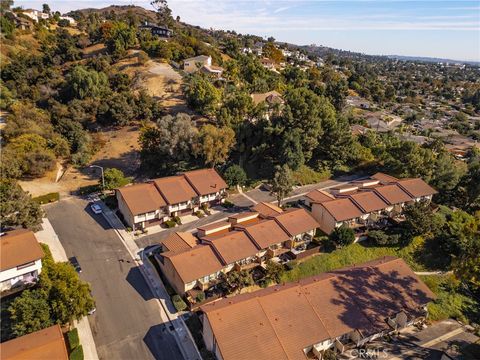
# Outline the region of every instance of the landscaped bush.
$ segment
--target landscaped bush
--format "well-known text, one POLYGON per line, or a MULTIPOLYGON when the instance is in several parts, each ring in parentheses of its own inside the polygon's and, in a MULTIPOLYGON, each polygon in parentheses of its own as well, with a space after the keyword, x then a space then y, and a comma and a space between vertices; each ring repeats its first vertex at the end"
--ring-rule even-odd
POLYGON ((80 344, 79 335, 78 337, 78 332, 77 328, 75 328, 73 329, 67 333, 67 335, 69 347, 71 351, 77 348, 80 344))
POLYGON ((175 227, 177 223, 175 221, 171 220, 168 220, 163 223, 169 228, 175 227))
POLYGON ((200 218, 204 217, 205 216, 203 212, 199 210, 195 212, 195 215, 200 218))
POLYGON ((223 207, 227 208, 231 208, 235 206, 233 203, 227 200, 226 199, 222 205, 223 207))
POLYGON ((355 239, 355 235, 354 230, 350 228, 345 226, 340 226, 342 227, 335 228, 330 235, 329 238, 333 243, 340 247, 341 247, 352 244, 353 243, 355 239))
POLYGON ((187 303, 186 305, 185 301, 177 294, 172 297, 172 301, 175 307, 178 312, 185 310, 187 307, 187 303))
POLYGON ((201 292, 197 294, 196 299, 197 302, 203 302, 205 299, 205 293, 203 292, 201 292))
POLYGON ((176 224, 180 225, 182 224, 181 220, 179 216, 175 216, 173 220, 174 220, 176 224))
POLYGON ((42 204, 51 203, 59 200, 59 193, 57 192, 53 193, 51 193, 33 198, 32 200, 40 204, 42 204))
POLYGON ((84 360, 84 356, 83 349, 82 345, 80 345, 74 349, 70 354, 69 359, 72 360, 84 360))

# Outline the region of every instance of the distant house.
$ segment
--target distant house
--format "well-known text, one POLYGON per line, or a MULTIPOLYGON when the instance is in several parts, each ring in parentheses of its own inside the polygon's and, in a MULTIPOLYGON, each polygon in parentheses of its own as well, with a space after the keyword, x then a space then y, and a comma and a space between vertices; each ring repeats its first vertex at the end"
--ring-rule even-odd
POLYGON ((27 16, 33 20, 37 22, 41 19, 47 19, 51 16, 49 14, 41 12, 42 11, 31 9, 27 9, 29 10, 25 10, 21 13, 27 16))
POLYGON ((206 290, 220 281, 222 273, 227 273, 233 269, 242 270, 264 264, 268 259, 277 259, 281 255, 288 252, 295 254, 305 251, 313 239, 315 232, 319 225, 305 209, 291 209, 286 212, 272 204, 260 203, 255 206, 252 211, 231 216, 226 220, 199 227, 195 235, 180 232, 170 235, 162 244, 163 253, 156 256, 157 261, 165 277, 178 294, 183 295, 194 289, 206 290))
POLYGON ((183 68, 185 72, 189 73, 193 73, 199 71, 205 74, 220 78, 223 73, 224 69, 221 67, 212 65, 212 60, 211 56, 201 55, 191 58, 185 59, 183 68))
POLYGON ((59 17, 60 20, 64 20, 68 21, 70 25, 75 25, 76 23, 75 19, 73 17, 67 16, 62 15, 62 16, 59 17))
POLYGON ((278 359, 322 359, 327 348, 342 354, 347 348, 361 347, 369 342, 413 324, 423 322, 427 315, 426 305, 436 298, 430 290, 402 259, 390 257, 380 259, 355 266, 332 271, 291 283, 286 283, 253 292, 225 298, 200 307, 203 327, 202 334, 207 349, 213 353, 218 360, 249 359, 263 360, 278 359))
POLYGON ((0 255, 1 259, 0 266, 0 292, 17 290, 21 290, 27 286, 35 284, 42 269, 42 260, 44 253, 33 232, 25 229, 20 229, 2 233, 0 237, 0 255))
POLYGON ((252 49, 252 52, 258 56, 260 56, 264 53, 263 52, 264 43, 259 41, 255 43, 252 49))
POLYGON ((152 35, 159 36, 159 37, 168 38, 172 36, 173 35, 173 31, 166 27, 152 24, 145 22, 144 24, 139 26, 140 31, 141 30, 146 30, 150 31, 152 35))
POLYGON ((175 216, 180 216, 197 211, 203 205, 212 205, 222 201, 227 187, 226 183, 214 169, 201 169, 183 173, 179 175, 155 179, 150 182, 130 185, 116 189, 116 193, 119 209, 126 223, 133 229, 141 229, 160 224, 169 218, 175 216))
POLYGON ((430 201, 437 192, 420 178, 406 179, 398 179, 389 175, 378 173, 369 178, 330 188, 328 192, 320 190, 314 190, 307 194, 304 199, 305 205, 311 207, 313 217, 319 222, 321 230, 329 235, 336 227, 347 226, 355 230, 359 237, 369 228, 386 225, 389 219, 395 218, 401 215, 405 204, 421 201, 430 201))
POLYGON ((271 92, 261 93, 253 93, 250 95, 253 101, 254 105, 257 105, 263 102, 267 103, 268 106, 272 106, 276 104, 280 104, 278 105, 284 104, 284 101, 281 95, 281 94, 276 91, 269 91, 271 92))
POLYGON ((20 360, 24 359, 33 360, 43 360, 47 359, 64 360, 68 360, 69 358, 65 341, 60 325, 58 324, 5 342, 0 344, 1 360, 20 360))
POLYGON ((270 70, 274 70, 275 68, 275 62, 267 58, 263 58, 261 59, 260 60, 261 64, 266 68, 270 70))

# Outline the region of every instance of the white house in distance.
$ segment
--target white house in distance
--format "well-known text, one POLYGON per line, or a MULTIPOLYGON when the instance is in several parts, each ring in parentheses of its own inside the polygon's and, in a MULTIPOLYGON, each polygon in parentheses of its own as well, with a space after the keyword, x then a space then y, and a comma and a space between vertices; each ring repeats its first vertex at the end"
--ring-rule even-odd
POLYGON ((32 231, 22 229, 2 233, 0 237, 0 292, 11 290, 17 287, 21 288, 25 285, 33 284, 38 281, 38 276, 41 272, 42 266, 42 259, 44 255, 43 251, 35 236, 32 231))
POLYGON ((221 67, 212 65, 212 57, 205 55, 201 55, 195 57, 189 58, 184 60, 183 67, 185 72, 190 73, 190 74, 199 71, 208 75, 220 78, 222 74, 224 69, 221 67))
POLYGON ((41 12, 42 11, 32 9, 28 9, 28 10, 23 11, 23 14, 27 16, 38 23, 39 19, 47 19, 51 16, 49 14, 41 12))

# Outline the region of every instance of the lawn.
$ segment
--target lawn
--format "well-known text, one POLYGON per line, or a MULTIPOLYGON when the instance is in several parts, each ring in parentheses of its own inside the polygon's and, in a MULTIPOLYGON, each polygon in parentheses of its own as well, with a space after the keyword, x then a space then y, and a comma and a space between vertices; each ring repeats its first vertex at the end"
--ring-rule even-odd
POLYGON ((419 250, 423 248, 423 239, 419 238, 415 238, 407 247, 381 246, 375 246, 364 243, 356 243, 326 254, 322 254, 308 259, 300 263, 291 270, 285 273, 282 277, 283 282, 295 281, 300 279, 336 269, 373 260, 385 256, 396 256, 404 259, 414 271, 424 271, 428 270, 425 265, 417 261, 419 250))

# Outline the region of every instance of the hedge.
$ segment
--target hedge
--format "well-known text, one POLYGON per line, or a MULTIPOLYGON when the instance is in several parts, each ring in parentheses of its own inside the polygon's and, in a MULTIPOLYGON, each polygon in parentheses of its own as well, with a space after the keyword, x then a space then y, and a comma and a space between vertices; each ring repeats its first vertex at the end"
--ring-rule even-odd
POLYGON ((169 228, 175 227, 178 224, 174 221, 172 220, 168 220, 163 223, 169 228))
POLYGON ((68 343, 71 351, 77 348, 80 344, 77 327, 73 329, 67 333, 68 343))
POLYGON ((187 307, 187 305, 181 297, 177 294, 172 297, 172 301, 175 307, 178 312, 185 310, 187 307))
POLYGON ((40 205, 50 203, 57 201, 59 201, 59 197, 60 197, 58 192, 53 192, 55 193, 49 193, 45 195, 39 196, 32 199, 34 201, 40 204, 40 205))
POLYGON ((84 356, 83 349, 82 345, 80 345, 74 349, 70 354, 69 359, 72 360, 84 360, 84 356))

